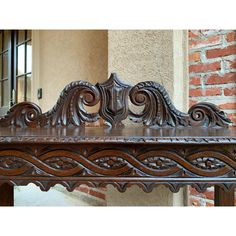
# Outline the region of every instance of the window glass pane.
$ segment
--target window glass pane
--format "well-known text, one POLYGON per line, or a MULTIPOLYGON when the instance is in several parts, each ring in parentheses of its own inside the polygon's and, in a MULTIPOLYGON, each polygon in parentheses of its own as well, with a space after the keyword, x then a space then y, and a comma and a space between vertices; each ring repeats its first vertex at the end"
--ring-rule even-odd
POLYGON ((18 33, 18 43, 17 41, 18 44, 24 41, 25 41, 25 30, 19 30, 18 33))
POLYGON ((31 39, 31 30, 27 30, 27 39, 31 39))
POLYGON ((4 43, 3 48, 4 50, 8 49, 9 41, 10 37, 9 39, 10 35, 10 32, 7 30, 2 31, 4 32, 4 43))
POLYGON ((4 81, 3 82, 3 106, 8 106, 9 104, 9 82, 10 81, 6 80, 4 81))
POLYGON ((8 53, 7 52, 3 54, 3 78, 7 78, 8 76, 8 53))
POLYGON ((21 46, 17 47, 17 56, 18 54, 17 63, 17 75, 20 75, 25 73, 25 45, 19 45, 21 46))
POLYGON ((32 71, 32 50, 31 41, 27 43, 27 72, 26 70, 27 73, 32 71))
POLYGON ((31 74, 30 74, 28 75, 27 76, 27 86, 26 97, 26 101, 31 101, 31 74))
POLYGON ((20 103, 18 102, 23 102, 24 100, 24 76, 20 77, 17 79, 17 102, 20 103))

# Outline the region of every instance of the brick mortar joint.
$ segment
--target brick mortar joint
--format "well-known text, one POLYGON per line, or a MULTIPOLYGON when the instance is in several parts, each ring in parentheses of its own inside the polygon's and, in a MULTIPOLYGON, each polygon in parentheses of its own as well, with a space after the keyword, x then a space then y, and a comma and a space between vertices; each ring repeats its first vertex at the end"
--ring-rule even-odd
POLYGON ((189 54, 196 53, 196 52, 200 52, 204 51, 204 52, 216 49, 226 49, 228 47, 232 46, 236 46, 236 41, 231 41, 233 42, 229 42, 226 44, 221 44, 213 45, 209 45, 198 47, 194 47, 189 49, 189 54))
POLYGON ((231 62, 236 61, 236 54, 231 54, 224 56, 217 57, 213 58, 205 58, 205 54, 203 51, 200 57, 200 60, 198 61, 189 61, 189 66, 194 65, 205 65, 210 64, 216 62, 233 61, 231 62))
MULTIPOLYGON (((230 83, 214 84, 206 84, 204 83, 204 89, 201 84, 197 85, 189 85, 189 89, 203 89, 201 90, 210 89, 218 88, 227 89, 236 89, 236 84, 233 82, 228 82, 230 83)), ((205 78, 204 78, 200 78, 200 80, 202 80, 203 82, 207 82, 203 80, 205 80, 205 78)))

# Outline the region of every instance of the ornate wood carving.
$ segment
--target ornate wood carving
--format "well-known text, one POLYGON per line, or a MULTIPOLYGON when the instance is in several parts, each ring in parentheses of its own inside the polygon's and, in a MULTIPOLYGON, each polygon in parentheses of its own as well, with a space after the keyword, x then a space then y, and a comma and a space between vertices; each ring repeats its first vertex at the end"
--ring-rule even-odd
POLYGON ((101 96, 101 106, 99 112, 100 116, 106 121, 108 125, 113 126, 119 126, 123 123, 120 122, 125 119, 128 115, 128 97, 129 91, 131 87, 130 86, 123 83, 118 79, 117 75, 113 73, 110 77, 109 80, 103 83, 99 83, 96 85, 99 89, 101 96))
POLYGON ((83 106, 83 105, 92 106, 96 105, 100 101, 100 96, 98 91, 96 87, 87 82, 81 81, 77 81, 71 83, 65 87, 60 96, 55 106, 51 110, 47 112, 42 114, 41 110, 36 104, 29 102, 24 102, 17 104, 11 108, 8 112, 6 116, 0 119, 0 126, 5 127, 11 126, 20 127, 43 127, 66 126, 72 125, 77 126, 83 125, 85 121, 89 122, 93 122, 99 119, 98 113, 93 113, 91 114, 87 113, 83 106))
POLYGON ((0 185, 5 183, 9 184, 24 185, 34 183, 46 191, 51 187, 59 183, 63 185, 70 191, 80 184, 85 184, 95 187, 112 184, 122 192, 128 187, 135 184, 142 187, 144 191, 149 192, 158 184, 164 184, 174 192, 184 185, 191 185, 199 191, 203 191, 211 185, 217 185, 229 192, 235 187, 236 181, 236 133, 234 129, 221 128, 229 126, 230 121, 224 113, 211 103, 200 103, 191 107, 187 113, 180 112, 174 107, 164 87, 157 83, 148 81, 140 83, 132 87, 121 82, 114 73, 107 82, 94 85, 83 81, 71 82, 62 92, 56 104, 50 111, 43 113, 38 105, 28 102, 20 103, 11 108, 5 117, 0 118, 0 185), (122 127, 122 121, 128 117, 135 122, 140 122, 149 127, 133 128, 137 130, 122 127), (101 118, 113 129, 84 127, 85 122, 93 122, 101 118), (141 113, 135 113, 128 107, 129 100, 135 105, 144 107, 141 113), (99 112, 88 113, 84 106, 94 106, 100 102, 99 112), (221 127, 219 130, 214 127, 221 127))
POLYGON ((144 144, 142 143, 151 144, 157 144, 162 143, 164 144, 168 143, 177 144, 236 144, 236 137, 214 137, 210 138, 200 137, 161 137, 124 137, 105 137, 107 136, 101 137, 84 137, 86 136, 78 137, 47 137, 45 134, 45 137, 32 137, 28 136, 24 137, 25 136, 0 137, 0 142, 4 144, 9 143, 13 143, 17 144, 22 143, 30 144, 35 143, 46 143, 50 144, 57 143, 66 143, 70 144, 77 143, 92 143, 98 145, 102 143, 111 143, 116 144, 116 143, 121 145, 125 143, 137 143, 144 144))
POLYGON ((77 81, 71 83, 65 87, 60 96, 58 100, 56 105, 49 111, 40 116, 39 120, 39 124, 41 127, 46 126, 66 126, 71 125, 78 126, 83 125, 85 121, 90 122, 98 121, 99 117, 97 113, 93 113, 91 114, 87 113, 83 106, 84 105, 89 106, 93 106, 97 104, 100 100, 100 96, 98 91, 96 87, 87 82, 83 81, 77 81))
POLYGON ((135 86, 134 86, 130 92, 130 98, 132 103, 138 106, 145 106, 143 111, 139 114, 135 114, 132 112, 130 112, 130 118, 135 122, 142 122, 147 125, 168 126, 177 126, 181 125, 184 126, 188 126, 188 122, 189 116, 177 110, 172 103, 170 98, 167 92, 163 86, 157 83, 150 81, 146 81, 148 82, 143 82, 139 83, 135 86))
POLYGON ((165 184, 174 192, 178 191, 180 187, 186 184, 190 184, 200 191, 204 191, 209 186, 217 184, 229 190, 235 187, 236 167, 234 146, 231 145, 227 150, 221 146, 194 146, 186 147, 182 145, 172 146, 144 146, 132 145, 124 147, 115 148, 111 145, 103 145, 99 147, 94 147, 90 145, 55 145, 51 146, 39 145, 22 145, 14 148, 10 145, 0 148, 0 183, 10 182, 16 184, 26 184, 32 182, 40 185, 43 190, 47 190, 56 183, 60 183, 64 185, 71 191, 77 186, 85 183, 94 186, 104 186, 107 184, 113 184, 117 187, 119 191, 124 191, 126 187, 134 184, 138 184, 147 192, 151 191, 153 187, 159 184, 165 184))
POLYGON ((210 103, 203 102, 194 105, 190 108, 188 112, 189 116, 189 122, 190 126, 199 126, 214 127, 219 126, 221 127, 228 126, 229 122, 230 124, 231 122, 229 118, 227 118, 226 114, 222 111, 215 105, 210 103))
POLYGON ((10 127, 8 126, 17 127, 37 127, 39 123, 39 120, 42 115, 42 112, 39 106, 33 103, 29 102, 22 102, 12 107, 7 113, 5 117, 1 118, 0 119, 0 126, 3 127, 10 127))
POLYGON ((219 110, 214 104, 206 103, 200 103, 195 105, 190 108, 188 114, 179 111, 174 107, 168 94, 164 87, 157 83, 150 81, 138 83, 136 86, 132 87, 121 82, 118 78, 116 74, 111 74, 109 80, 103 83, 99 83, 94 86, 87 82, 81 81, 73 82, 66 86, 56 104, 51 110, 43 114, 40 108, 35 104, 27 102, 20 103, 12 107, 9 111, 6 116, 0 119, 0 126, 27 127, 37 127, 74 126, 80 126, 87 122, 92 122, 97 121, 100 117, 104 119, 105 123, 113 127, 121 126, 124 119, 128 117, 135 122, 143 122, 146 126, 172 127, 185 126, 183 127, 194 126, 205 127, 227 126, 231 122, 223 111, 219 110), (129 110, 128 102, 129 97, 133 104, 145 107, 139 115, 129 110), (100 101, 100 108, 98 113, 89 113, 85 110, 84 105, 91 106, 97 105, 100 101))
POLYGON ((211 127, 222 126, 220 127, 227 126, 231 122, 229 118, 227 118, 226 114, 218 108, 213 104, 204 102, 194 105, 189 109, 188 114, 178 111, 174 106, 167 92, 163 86, 157 83, 150 81, 146 82, 142 82, 133 87, 130 93, 130 98, 133 104, 140 106, 145 106, 143 111, 139 114, 135 114, 132 112, 130 112, 130 118, 135 122, 142 122, 147 125, 154 125, 162 127, 169 126, 173 127, 180 126, 202 126, 211 127))

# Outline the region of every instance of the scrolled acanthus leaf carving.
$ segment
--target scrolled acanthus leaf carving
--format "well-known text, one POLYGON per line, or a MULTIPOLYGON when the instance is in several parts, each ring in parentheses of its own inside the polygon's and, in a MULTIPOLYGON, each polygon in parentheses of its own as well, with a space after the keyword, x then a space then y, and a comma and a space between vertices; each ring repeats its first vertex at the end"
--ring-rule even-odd
POLYGON ((136 114, 130 111, 130 119, 135 122, 142 122, 146 125, 155 125, 163 127, 164 126, 170 126, 174 127, 180 125, 188 126, 188 115, 177 110, 172 103, 170 98, 167 92, 163 86, 155 82, 151 81, 142 82, 133 87, 129 94, 132 104, 139 106, 144 106, 143 110, 140 114, 136 114))
POLYGON ((66 86, 62 92, 55 106, 49 111, 43 114, 40 120, 40 126, 58 126, 56 125, 66 126, 70 125, 79 126, 86 122, 93 122, 98 121, 99 117, 98 113, 89 113, 85 110, 83 105, 89 106, 93 106, 97 104, 100 100, 100 96, 98 91, 96 87, 89 83, 84 81, 75 81, 66 86))
POLYGON ((39 121, 42 114, 41 110, 39 106, 33 103, 29 102, 23 102, 13 106, 7 113, 4 117, 0 118, 0 126, 3 127, 7 127, 11 126, 18 127, 34 127, 38 126, 39 121))
POLYGON ((231 122, 224 112, 222 111, 213 104, 204 102, 193 105, 186 114, 176 109, 164 87, 158 83, 152 81, 142 82, 132 87, 120 81, 117 75, 113 72, 108 81, 94 85, 84 81, 75 81, 66 86, 62 92, 55 106, 47 112, 42 114, 40 107, 34 103, 28 102, 19 103, 12 107, 4 117, 0 118, 0 126, 5 127, 13 126, 14 127, 35 127, 74 126, 80 126, 87 122, 94 122, 101 118, 105 119, 105 123, 112 127, 118 127, 123 126, 122 121, 128 117, 135 122, 141 122, 145 125, 149 126, 166 127, 190 126, 207 127, 228 126, 231 122), (134 105, 144 106, 142 113, 135 113, 129 109, 128 97, 134 105), (88 113, 84 106, 94 106, 100 102, 100 107, 98 112, 88 113))
POLYGON ((33 103, 29 102, 25 102, 19 103, 13 106, 4 117, 0 118, 0 127, 7 127, 11 126, 18 127, 26 127, 65 126, 71 125, 75 126, 79 126, 87 122, 93 122, 98 121, 99 117, 98 113, 89 113, 85 110, 84 105, 89 106, 93 106, 97 104, 100 99, 100 95, 97 88, 89 83, 84 81, 77 81, 71 83, 65 87, 60 96, 56 104, 52 109, 47 112, 42 114, 41 110, 39 106, 33 103))
POLYGON ((216 106, 213 104, 205 102, 204 102, 193 105, 188 111, 189 117, 189 122, 190 126, 208 126, 206 127, 212 126, 210 127, 219 126, 226 126, 230 123, 231 123, 230 119, 227 117, 225 113, 216 106))
POLYGON ((131 89, 130 93, 130 97, 131 101, 134 105, 141 106, 145 106, 142 112, 138 114, 134 114, 131 110, 129 115, 131 120, 135 122, 142 122, 146 125, 150 125, 162 127, 169 126, 174 127, 181 126, 188 127, 186 126, 213 127, 219 126, 221 127, 228 126, 231 122, 231 121, 222 110, 221 110, 215 105, 211 103, 204 102, 200 103, 194 105, 189 109, 188 114, 181 112, 175 108, 167 92, 163 86, 154 82, 151 81, 147 82, 143 82, 139 83, 131 89))

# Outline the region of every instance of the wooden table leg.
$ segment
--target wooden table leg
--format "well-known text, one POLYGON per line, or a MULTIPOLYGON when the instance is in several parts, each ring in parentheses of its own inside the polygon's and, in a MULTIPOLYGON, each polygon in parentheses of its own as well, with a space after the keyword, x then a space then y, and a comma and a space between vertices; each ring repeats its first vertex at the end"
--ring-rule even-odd
POLYGON ((214 190, 215 190, 214 194, 214 198, 215 206, 234 206, 234 189, 231 189, 233 190, 227 192, 222 189, 221 187, 217 186, 215 186, 214 190))
POLYGON ((10 185, 6 183, 0 186, 0 206, 14 206, 14 186, 10 185))

